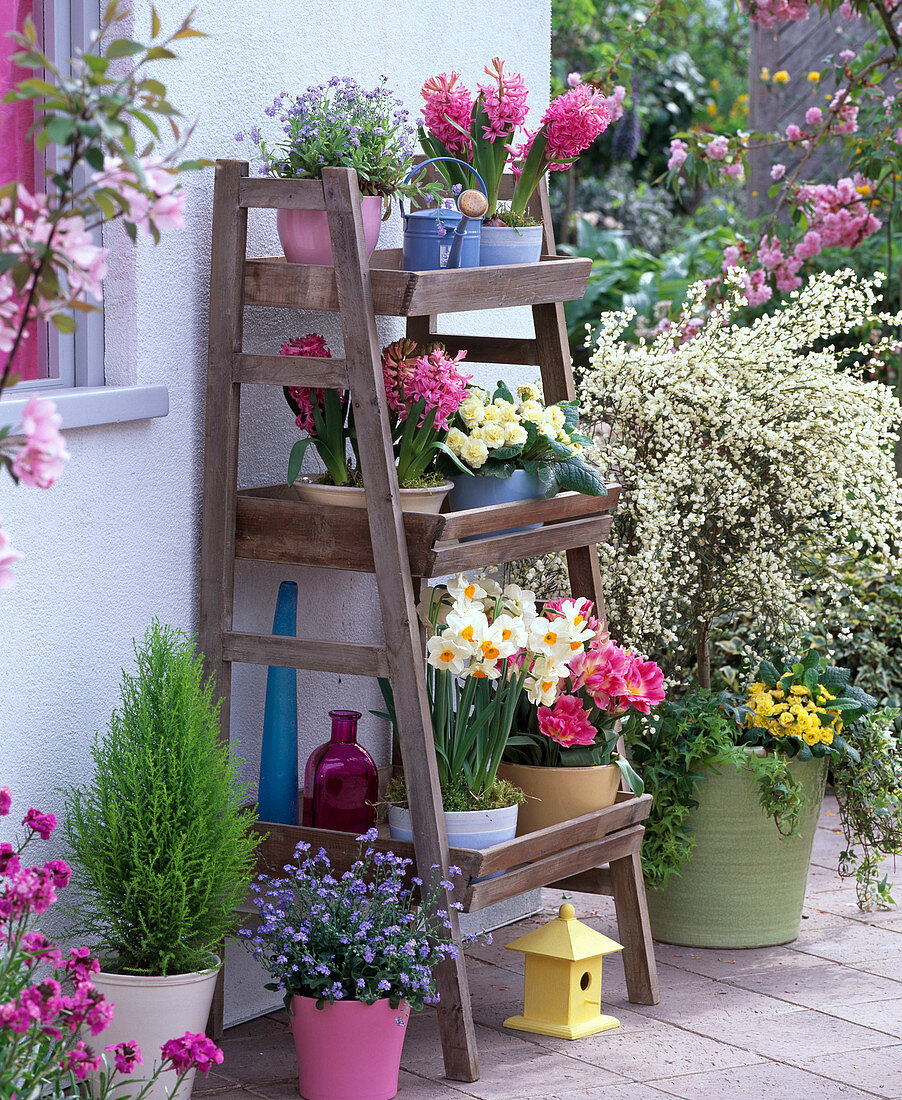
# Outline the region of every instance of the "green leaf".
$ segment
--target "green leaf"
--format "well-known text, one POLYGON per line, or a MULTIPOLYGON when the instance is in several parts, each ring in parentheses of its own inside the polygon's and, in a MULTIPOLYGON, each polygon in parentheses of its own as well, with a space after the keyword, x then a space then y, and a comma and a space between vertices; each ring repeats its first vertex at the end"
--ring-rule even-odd
POLYGON ((772 662, 764 661, 760 665, 758 671, 758 677, 768 688, 776 688, 778 683, 779 677, 778 671, 772 662))
POLYGON ((505 382, 499 380, 495 391, 492 398, 493 401, 500 398, 513 404, 517 404, 511 391, 505 382))
POLYGON ((155 6, 152 3, 151 8, 151 35, 152 39, 156 39, 160 33, 162 24, 155 6))
POLYGON ((314 437, 307 437, 297 441, 294 445, 290 453, 287 474, 287 483, 289 486, 294 484, 300 473, 306 451, 310 445, 314 443, 314 437))
POLYGON ((75 122, 70 118, 63 115, 56 115, 39 133, 43 132, 46 136, 47 141, 62 145, 68 144, 75 130, 75 122))
POLYGON ((596 496, 606 495, 607 487, 598 470, 589 466, 576 457, 555 462, 555 475, 559 486, 562 490, 579 492, 585 495, 596 496))
POLYGON ((75 333, 77 326, 75 319, 67 313, 59 313, 53 315, 51 319, 53 324, 59 332, 66 334, 75 333))
POLYGON ((178 56, 174 52, 164 47, 158 46, 149 48, 146 55, 146 60, 150 61, 160 59, 174 59, 178 56))
POLYGON ((109 59, 131 56, 144 52, 146 47, 135 41, 123 38, 113 40, 105 50, 103 56, 109 59))

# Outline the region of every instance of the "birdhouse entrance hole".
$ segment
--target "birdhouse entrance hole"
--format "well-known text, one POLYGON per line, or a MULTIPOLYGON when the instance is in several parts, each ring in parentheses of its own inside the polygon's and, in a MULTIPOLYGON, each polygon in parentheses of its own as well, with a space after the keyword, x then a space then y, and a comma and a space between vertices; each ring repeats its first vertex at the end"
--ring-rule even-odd
POLYGON ((591 983, 591 976, 589 972, 585 972, 582 976, 580 980, 580 988, 584 991, 588 989, 591 983))

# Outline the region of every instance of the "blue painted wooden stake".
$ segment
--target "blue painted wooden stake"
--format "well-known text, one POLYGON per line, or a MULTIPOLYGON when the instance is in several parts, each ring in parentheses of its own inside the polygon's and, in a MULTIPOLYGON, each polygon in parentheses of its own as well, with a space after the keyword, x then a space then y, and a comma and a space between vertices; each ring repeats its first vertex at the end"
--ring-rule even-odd
MULTIPOLYGON (((295 825, 299 824, 298 789, 299 784, 298 761, 297 676, 296 669, 270 666, 267 673, 258 803, 259 820, 295 825)), ((273 635, 296 637, 298 588, 296 582, 285 581, 280 584, 273 625, 273 635)))

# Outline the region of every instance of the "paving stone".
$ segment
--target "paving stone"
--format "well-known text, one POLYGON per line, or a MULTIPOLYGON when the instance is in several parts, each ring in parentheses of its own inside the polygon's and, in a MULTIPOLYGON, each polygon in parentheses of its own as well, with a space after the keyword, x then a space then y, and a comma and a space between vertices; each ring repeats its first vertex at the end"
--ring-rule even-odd
POLYGON ((902 1038, 902 998, 894 1000, 879 1000, 869 1003, 845 1004, 839 1002, 832 1008, 824 1010, 843 1020, 862 1025, 898 1038, 902 1038))
POLYGON ((799 1009, 771 1018, 762 1017, 746 1018, 720 1018, 713 1016, 693 1022, 692 1028, 701 1034, 708 1035, 764 1057, 781 1061, 794 1062, 801 1056, 812 1058, 841 1051, 854 1051, 891 1045, 893 1040, 887 1033, 821 1012, 808 1009, 799 1009))
MULTIPOLYGON (((617 1018, 621 1025, 620 1031, 632 1033, 666 1025, 661 1021, 644 1016, 628 1007, 603 1000, 602 1012, 617 1018)), ((474 1006, 474 1018, 478 1023, 499 1029, 503 1028, 504 1020, 522 1012, 523 1006, 522 1000, 510 1000, 506 1002, 499 1002, 478 1007, 474 1006)), ((574 1056, 579 1056, 578 1051, 584 1040, 574 1041, 575 1045, 567 1040, 561 1040, 560 1049, 567 1054, 574 1052, 574 1056)))
POLYGON ((410 1052, 406 1043, 402 1065, 421 1075, 483 1100, 546 1100, 554 1092, 565 1094, 580 1089, 587 1090, 615 1083, 626 1084, 623 1076, 599 1065, 567 1056, 528 1040, 534 1038, 523 1033, 499 1031, 477 1025, 477 1032, 482 1075, 479 1081, 467 1084, 444 1080, 440 1049, 435 1045, 425 1048, 418 1046, 410 1052))
POLYGON ((802 1007, 822 1009, 829 1012, 837 1005, 859 1005, 863 1003, 889 1001, 899 998, 902 993, 902 983, 891 979, 800 954, 798 964, 762 972, 747 971, 738 973, 732 981, 739 987, 763 993, 802 1007))
POLYGON ((829 1055, 810 1060, 799 1060, 795 1063, 801 1068, 810 1070, 823 1076, 873 1092, 882 1097, 902 1097, 902 1044, 859 1052, 829 1055))
POLYGON ((799 952, 835 962, 855 964, 856 960, 864 960, 894 956, 902 956, 902 930, 880 925, 867 924, 851 919, 834 926, 826 928, 809 937, 796 948, 799 952))
POLYGON ((247 1023, 227 1030, 220 1045, 225 1055, 221 1068, 225 1075, 253 1088, 261 1084, 277 1083, 297 1078, 296 1054, 290 1033, 270 1021, 268 1025, 268 1031, 259 1031, 254 1034, 235 1034, 247 1029, 247 1023))
POLYGON ((659 1004, 653 1006, 637 1005, 629 1006, 636 1012, 651 1018, 691 1028, 698 1022, 730 1018, 739 1019, 773 1016, 797 1010, 792 1004, 766 995, 742 988, 730 982, 709 978, 665 964, 658 967, 661 996, 659 1004))
MULTIPOLYGON (((252 1097, 260 1094, 255 1094, 233 1085, 221 1090, 206 1093, 199 1091, 196 1082, 191 1094, 192 1097, 205 1095, 211 1097, 215 1096, 216 1100, 252 1100, 252 1097)), ((295 1089, 295 1096, 297 1096, 297 1089, 295 1089)))
POLYGON ((226 1090, 234 1089, 236 1083, 234 1078, 212 1072, 206 1077, 196 1073, 192 1091, 192 1095, 200 1096, 209 1093, 221 1093, 226 1090))
POLYGON ((814 1100, 854 1100, 858 1098, 873 1097, 874 1094, 789 1066, 769 1062, 735 1069, 710 1071, 655 1081, 654 1087, 670 1095, 692 1100, 715 1097, 719 1100, 814 1100))

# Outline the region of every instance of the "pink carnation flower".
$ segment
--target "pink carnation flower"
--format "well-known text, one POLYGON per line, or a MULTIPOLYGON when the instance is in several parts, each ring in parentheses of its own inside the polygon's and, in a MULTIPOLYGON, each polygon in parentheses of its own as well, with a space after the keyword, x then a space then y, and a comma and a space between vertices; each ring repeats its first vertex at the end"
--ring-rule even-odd
POLYGON ((544 706, 537 708, 539 730, 565 748, 591 745, 594 741, 597 732, 589 720, 588 715, 580 700, 573 695, 561 695, 551 709, 544 706))
POLYGON ((483 127, 483 137, 492 143, 498 138, 508 138, 522 125, 528 112, 526 101, 528 92, 521 75, 517 73, 504 74, 504 60, 497 57, 492 59, 491 67, 486 66, 484 72, 492 79, 491 83, 477 85, 482 96, 482 106, 490 125, 483 127))
POLYGON ((54 483, 62 471, 64 463, 69 457, 64 438, 58 429, 62 419, 56 412, 56 403, 33 393, 27 402, 23 411, 22 431, 26 441, 14 457, 12 469, 15 476, 27 485, 47 489, 54 483))
POLYGON ((23 819, 22 824, 34 830, 44 840, 48 839, 55 828, 57 823, 55 815, 51 813, 43 813, 34 808, 30 808, 23 819))
POLYGON ((186 1032, 182 1037, 169 1040, 161 1048, 164 1059, 170 1062, 173 1069, 180 1075, 195 1067, 206 1077, 214 1064, 223 1063, 223 1053, 205 1034, 186 1032))
POLYGON ((451 154, 464 154, 465 159, 469 156, 471 141, 457 127, 469 132, 472 108, 472 99, 469 91, 459 80, 458 72, 430 77, 422 86, 421 95, 425 102, 423 109, 423 127, 434 137, 443 143, 451 154))

